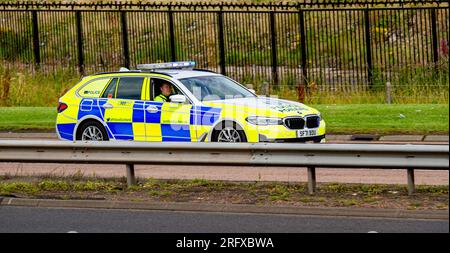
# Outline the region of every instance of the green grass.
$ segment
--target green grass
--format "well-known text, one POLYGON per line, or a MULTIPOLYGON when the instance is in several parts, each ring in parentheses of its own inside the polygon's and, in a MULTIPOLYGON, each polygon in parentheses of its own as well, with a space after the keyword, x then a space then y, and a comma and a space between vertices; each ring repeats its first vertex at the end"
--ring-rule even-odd
MULTIPOLYGON (((318 109, 327 123, 327 133, 351 134, 360 133, 383 134, 448 134, 449 130, 449 104, 421 104, 417 105, 413 104, 402 105, 370 104, 354 104, 350 105, 309 105, 318 109)), ((3 131, 9 130, 13 131, 22 130, 50 130, 54 129, 56 114, 56 108, 50 107, 0 107, 0 130, 3 131)))
POLYGON ((29 129, 38 130, 47 130, 54 129, 57 112, 55 107, 0 107, 0 130, 25 130, 29 129))
POLYGON ((353 133, 392 134, 398 133, 405 134, 429 134, 433 133, 440 134, 448 134, 449 128, 449 104, 422 104, 418 105, 412 104, 401 105, 371 104, 365 104, 363 105, 312 105, 321 112, 327 124, 327 132, 334 133, 353 133))

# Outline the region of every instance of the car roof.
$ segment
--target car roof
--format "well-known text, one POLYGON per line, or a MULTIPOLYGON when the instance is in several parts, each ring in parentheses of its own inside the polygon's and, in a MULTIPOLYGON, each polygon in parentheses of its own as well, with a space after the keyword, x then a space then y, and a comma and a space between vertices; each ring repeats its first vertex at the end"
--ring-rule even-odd
POLYGON ((176 79, 180 79, 193 77, 210 76, 220 76, 220 74, 208 70, 194 69, 189 70, 183 69, 159 69, 155 71, 150 71, 132 70, 126 71, 106 72, 98 73, 92 76, 102 75, 107 74, 125 74, 132 73, 137 74, 135 73, 141 74, 139 73, 146 74, 161 74, 169 76, 176 79))
POLYGON ((180 79, 192 77, 211 76, 219 76, 220 74, 211 71, 205 70, 199 70, 193 69, 194 70, 175 69, 160 69, 156 72, 166 74, 172 76, 173 78, 180 79))

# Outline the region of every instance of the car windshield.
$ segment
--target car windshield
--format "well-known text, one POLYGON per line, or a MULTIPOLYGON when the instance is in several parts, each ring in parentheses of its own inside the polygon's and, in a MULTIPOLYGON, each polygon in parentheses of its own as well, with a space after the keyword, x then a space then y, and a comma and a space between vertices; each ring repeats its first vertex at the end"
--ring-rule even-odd
POLYGON ((251 97, 255 97, 256 95, 252 93, 245 88, 243 86, 232 80, 223 76, 204 76, 198 77, 184 78, 180 80, 198 100, 203 101, 221 100, 238 98, 251 97))

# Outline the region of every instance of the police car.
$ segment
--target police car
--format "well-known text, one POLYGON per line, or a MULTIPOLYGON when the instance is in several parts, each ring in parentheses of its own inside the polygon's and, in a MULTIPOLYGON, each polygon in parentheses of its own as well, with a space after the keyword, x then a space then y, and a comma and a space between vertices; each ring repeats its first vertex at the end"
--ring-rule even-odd
POLYGON ((137 70, 130 70, 123 68, 117 72, 101 73, 85 77, 59 99, 56 130, 60 139, 74 141, 78 140, 91 141, 125 140, 163 142, 173 141, 178 142, 304 142, 308 141, 323 142, 325 137, 325 123, 318 111, 301 103, 256 95, 254 91, 223 75, 205 70, 194 69, 195 62, 171 62, 173 63, 137 64, 137 70))

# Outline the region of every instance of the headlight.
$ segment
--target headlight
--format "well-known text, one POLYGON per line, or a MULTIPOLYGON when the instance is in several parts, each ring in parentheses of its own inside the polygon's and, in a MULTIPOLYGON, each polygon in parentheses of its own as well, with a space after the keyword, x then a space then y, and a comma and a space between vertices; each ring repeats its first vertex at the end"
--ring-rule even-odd
POLYGON ((246 121, 254 125, 282 125, 283 123, 282 119, 280 118, 267 117, 257 116, 250 116, 246 118, 246 121))
POLYGON ((319 111, 317 114, 319 118, 319 123, 322 119, 321 114, 319 111))

